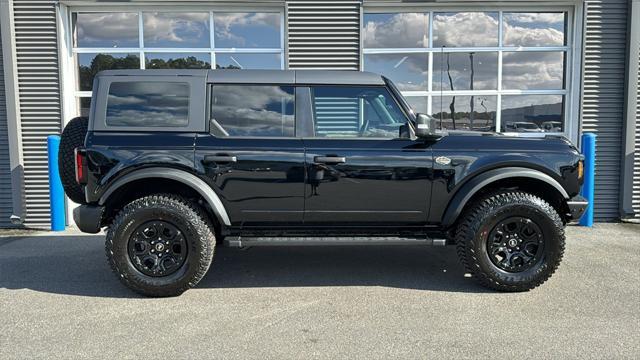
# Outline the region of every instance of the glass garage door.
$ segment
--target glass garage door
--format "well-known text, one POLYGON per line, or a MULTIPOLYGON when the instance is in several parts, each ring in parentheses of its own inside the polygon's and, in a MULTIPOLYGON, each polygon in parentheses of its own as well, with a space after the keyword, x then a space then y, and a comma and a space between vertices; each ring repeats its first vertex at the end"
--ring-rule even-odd
POLYGON ((491 131, 510 133, 567 133, 568 114, 565 110, 569 94, 567 65, 570 54, 568 27, 569 11, 457 11, 391 12, 384 9, 380 12, 365 10, 362 25, 363 51, 363 69, 384 74, 396 83, 416 112, 429 113, 437 119, 442 128, 460 130, 491 131))
POLYGON ((86 115, 89 108, 93 77, 99 71, 109 69, 255 69, 284 69, 283 12, 277 10, 260 12, 180 11, 132 11, 119 12, 101 11, 74 11, 71 19, 73 52, 76 72, 76 94, 79 114, 86 115))

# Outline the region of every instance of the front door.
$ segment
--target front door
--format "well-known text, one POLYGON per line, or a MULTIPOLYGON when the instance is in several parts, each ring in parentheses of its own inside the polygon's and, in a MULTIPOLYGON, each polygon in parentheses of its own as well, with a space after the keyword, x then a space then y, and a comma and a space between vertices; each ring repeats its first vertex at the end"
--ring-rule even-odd
POLYGON ((347 226, 420 226, 426 223, 431 187, 432 152, 429 144, 423 140, 412 140, 402 129, 408 119, 385 86, 314 86, 310 90, 313 118, 313 136, 304 138, 305 154, 308 174, 305 190, 305 225, 312 226, 328 225, 347 226))
POLYGON ((301 225, 303 220, 304 192, 304 151, 301 139, 295 136, 295 94, 293 86, 268 85, 217 84, 211 87, 210 134, 197 136, 195 158, 196 164, 206 175, 225 207, 233 226, 244 228, 301 225))

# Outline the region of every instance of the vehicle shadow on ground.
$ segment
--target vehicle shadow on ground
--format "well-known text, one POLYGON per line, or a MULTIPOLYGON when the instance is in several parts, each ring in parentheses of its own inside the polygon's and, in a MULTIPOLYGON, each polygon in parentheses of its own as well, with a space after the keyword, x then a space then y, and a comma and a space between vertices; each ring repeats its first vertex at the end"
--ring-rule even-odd
MULTIPOLYGON (((247 249, 217 248, 212 268, 200 283, 197 288, 299 287, 326 286, 376 286, 435 291, 460 292, 487 292, 464 275, 463 267, 458 263, 454 247, 379 246, 371 247, 343 246, 326 247, 259 247, 247 249)), ((29 289, 43 292, 83 296, 132 298, 139 297, 124 287, 111 272, 104 255, 104 238, 100 236, 44 236, 25 238, 0 238, 0 288, 13 289, 29 289)))

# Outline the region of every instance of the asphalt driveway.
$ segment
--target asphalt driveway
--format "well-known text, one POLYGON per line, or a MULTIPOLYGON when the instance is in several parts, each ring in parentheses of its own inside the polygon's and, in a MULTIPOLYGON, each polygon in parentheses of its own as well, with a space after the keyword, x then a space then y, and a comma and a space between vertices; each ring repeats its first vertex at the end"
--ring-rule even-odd
POLYGON ((344 247, 219 249, 212 269, 199 286, 176 299, 145 299, 130 292, 119 283, 105 262, 102 236, 9 236, 0 238, 0 359, 29 358, 181 359, 186 358, 475 358, 640 358, 640 225, 602 224, 590 230, 571 226, 564 260, 555 276, 541 287, 528 293, 506 294, 487 291, 465 276, 452 247, 344 247))

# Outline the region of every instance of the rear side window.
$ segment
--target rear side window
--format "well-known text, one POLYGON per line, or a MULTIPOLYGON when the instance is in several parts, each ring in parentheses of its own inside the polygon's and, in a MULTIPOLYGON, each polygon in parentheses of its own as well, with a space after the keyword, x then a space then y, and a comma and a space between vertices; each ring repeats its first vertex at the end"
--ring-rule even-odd
POLYGON ((264 85, 214 85, 212 90, 211 109, 211 134, 220 137, 230 136, 239 137, 293 137, 295 133, 295 98, 293 86, 264 85))
POLYGON ((183 127, 188 125, 189 107, 189 84, 176 82, 153 82, 112 82, 109 89, 105 121, 107 126, 132 127, 183 127))

